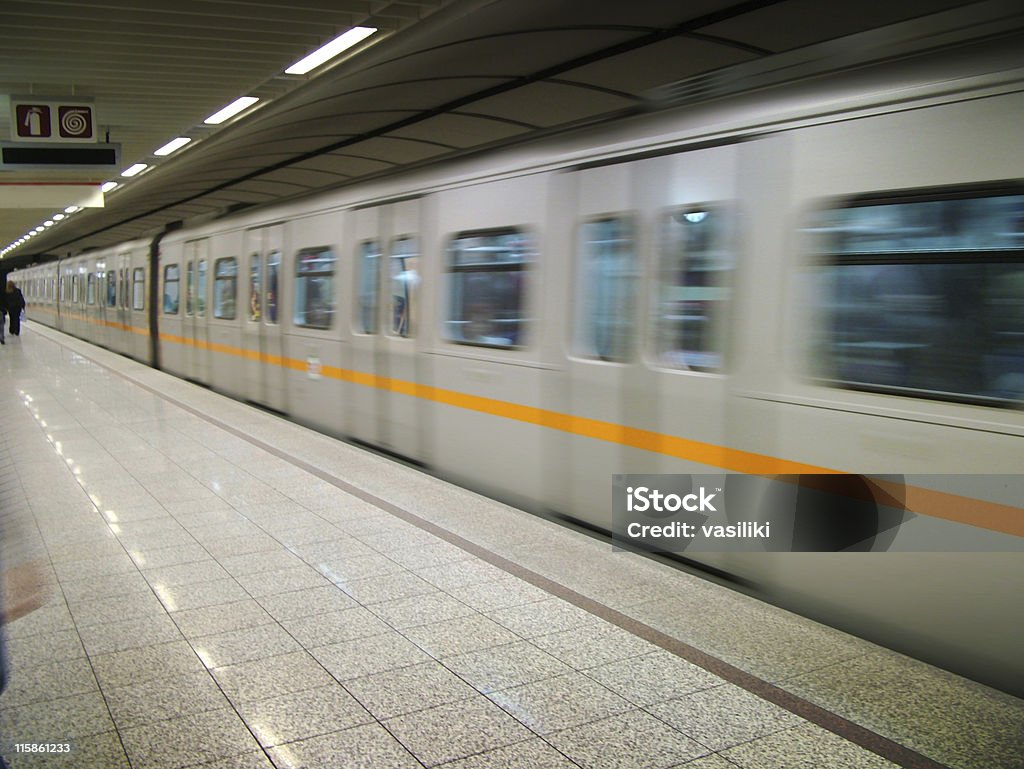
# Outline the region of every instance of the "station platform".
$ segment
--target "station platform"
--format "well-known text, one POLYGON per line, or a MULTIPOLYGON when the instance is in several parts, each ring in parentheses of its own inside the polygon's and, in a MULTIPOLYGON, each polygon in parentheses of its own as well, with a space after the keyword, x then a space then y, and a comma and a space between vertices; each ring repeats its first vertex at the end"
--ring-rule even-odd
POLYGON ((1024 768, 1024 702, 790 613, 657 560, 613 549, 609 543, 507 506, 33 323, 0 349, 0 502, 20 526, 4 540, 6 560, 34 558, 43 565, 49 596, 42 608, 6 626, 11 676, 0 702, 0 750, 11 767, 287 769, 312 768, 581 769, 877 769, 892 767, 1024 768))

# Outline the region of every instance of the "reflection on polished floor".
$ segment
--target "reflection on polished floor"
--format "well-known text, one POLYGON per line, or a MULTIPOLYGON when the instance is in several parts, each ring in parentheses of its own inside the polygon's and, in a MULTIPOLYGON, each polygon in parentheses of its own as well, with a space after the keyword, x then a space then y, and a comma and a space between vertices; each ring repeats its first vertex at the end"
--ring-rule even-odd
POLYGON ((32 324, 0 352, 0 494, 6 510, 20 511, 20 531, 4 543, 41 560, 50 586, 46 606, 8 626, 13 677, 0 700, 0 749, 12 767, 278 769, 353 767, 529 768, 868 769, 898 765, 996 769, 1023 766, 1024 703, 679 571, 536 518, 32 324), (28 754, 18 744, 70 745, 68 753, 28 754))

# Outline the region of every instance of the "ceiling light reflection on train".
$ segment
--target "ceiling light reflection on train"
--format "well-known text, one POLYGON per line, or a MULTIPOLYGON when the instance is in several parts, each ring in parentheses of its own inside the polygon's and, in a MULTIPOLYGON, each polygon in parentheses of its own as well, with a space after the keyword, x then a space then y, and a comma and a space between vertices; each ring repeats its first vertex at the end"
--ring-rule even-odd
POLYGON ((376 28, 356 26, 352 28, 292 65, 285 70, 285 74, 294 74, 301 75, 307 73, 352 47, 376 32, 376 28))

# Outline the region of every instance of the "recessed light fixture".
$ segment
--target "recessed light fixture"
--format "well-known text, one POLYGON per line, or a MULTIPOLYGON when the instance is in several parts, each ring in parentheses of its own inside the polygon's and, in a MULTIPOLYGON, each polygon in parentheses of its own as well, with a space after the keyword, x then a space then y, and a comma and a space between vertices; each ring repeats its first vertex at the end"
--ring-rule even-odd
POLYGON ((71 214, 81 210, 77 205, 72 205, 65 208, 64 211, 67 214, 71 214))
POLYGON ((179 137, 172 140, 160 148, 154 151, 154 155, 159 156, 165 156, 169 155, 188 144, 192 139, 188 137, 179 137))
POLYGON ((114 189, 119 186, 117 182, 113 181, 108 181, 100 186, 100 191, 105 193, 110 191, 114 189))
POLYGON ((246 109, 260 100, 257 97, 245 96, 236 100, 219 111, 205 119, 204 123, 214 125, 222 123, 230 118, 246 109))
POLYGON ((292 65, 284 71, 288 74, 305 74, 350 48, 376 32, 376 28, 358 26, 352 28, 292 65))
POLYGON ((141 163, 137 163, 121 172, 121 177, 132 177, 145 170, 149 165, 141 163))

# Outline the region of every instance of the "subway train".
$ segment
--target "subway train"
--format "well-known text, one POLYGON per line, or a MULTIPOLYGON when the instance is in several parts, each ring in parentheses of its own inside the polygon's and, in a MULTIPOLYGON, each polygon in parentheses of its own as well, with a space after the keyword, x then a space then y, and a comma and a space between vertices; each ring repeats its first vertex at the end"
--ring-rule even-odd
POLYGON ((683 105, 663 105, 629 117, 391 174, 331 191, 182 224, 146 238, 33 266, 11 275, 27 296, 29 325, 39 322, 326 432, 414 462, 447 479, 536 512, 554 514, 599 533, 613 532, 612 477, 629 474, 793 478, 797 496, 815 478, 838 478, 839 496, 857 497, 877 530, 815 541, 801 552, 683 552, 677 556, 774 602, 1012 693, 1024 695, 1024 570, 1021 472, 1024 461, 1024 61, 1017 42, 962 47, 683 105), (901 526, 883 523, 882 511, 897 512, 901 526))

